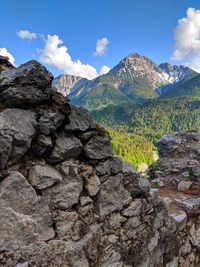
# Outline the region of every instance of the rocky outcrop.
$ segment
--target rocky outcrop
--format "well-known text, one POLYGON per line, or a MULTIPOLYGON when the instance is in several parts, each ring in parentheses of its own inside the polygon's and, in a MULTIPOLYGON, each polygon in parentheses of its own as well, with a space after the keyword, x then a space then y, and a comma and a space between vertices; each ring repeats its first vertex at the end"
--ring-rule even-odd
POLYGON ((78 107, 70 106, 68 100, 49 88, 50 76, 46 77, 49 91, 49 98, 45 98, 41 101, 36 101, 29 108, 24 104, 34 90, 39 90, 42 96, 40 78, 32 76, 45 69, 38 63, 33 65, 37 66, 33 73, 16 69, 16 76, 19 71, 24 78, 17 80, 11 70, 12 81, 10 85, 7 79, 7 88, 14 88, 19 89, 19 95, 24 86, 24 81, 27 74, 28 83, 31 89, 19 97, 25 97, 18 109, 12 107, 7 108, 5 101, 1 103, 4 108, 0 113, 0 238, 0 266, 11 267, 45 267, 50 266, 75 267, 79 266, 120 267, 161 267, 192 266, 199 261, 200 233, 199 217, 200 213, 200 199, 197 194, 200 168, 198 164, 199 160, 198 149, 200 137, 198 133, 190 132, 176 134, 165 137, 158 143, 160 158, 156 166, 151 171, 151 182, 139 174, 131 164, 126 164, 118 158, 113 156, 110 139, 106 131, 99 127, 85 110, 78 107), (195 195, 188 194, 187 188, 191 188, 195 195))
POLYGON ((46 70, 47 69, 36 61, 32 60, 22 65, 17 68, 11 69, 6 70, 1 72, 0 77, 0 97, 2 101, 7 103, 10 105, 14 106, 31 105, 35 105, 44 102, 50 98, 50 89, 53 78, 52 74, 46 70))

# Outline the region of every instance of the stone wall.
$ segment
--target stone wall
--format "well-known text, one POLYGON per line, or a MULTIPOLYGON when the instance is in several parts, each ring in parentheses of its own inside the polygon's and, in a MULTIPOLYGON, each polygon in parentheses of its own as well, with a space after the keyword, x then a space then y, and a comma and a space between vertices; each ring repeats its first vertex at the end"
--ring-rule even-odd
POLYGON ((162 138, 158 145, 160 156, 158 163, 150 172, 150 181, 142 177, 132 165, 123 162, 113 155, 110 139, 106 131, 97 125, 86 110, 69 104, 69 101, 51 88, 52 75, 41 65, 35 61, 31 61, 17 68, 13 68, 6 63, 6 58, 0 58, 0 65, 4 65, 0 74, 0 225, 0 266, 9 267, 58 267, 93 267, 158 267, 195 266, 199 259, 200 237, 200 226, 199 213, 200 203, 198 183, 200 170, 198 150, 200 139, 198 133, 181 133, 162 138), (195 164, 191 172, 190 162, 195 160, 195 164))

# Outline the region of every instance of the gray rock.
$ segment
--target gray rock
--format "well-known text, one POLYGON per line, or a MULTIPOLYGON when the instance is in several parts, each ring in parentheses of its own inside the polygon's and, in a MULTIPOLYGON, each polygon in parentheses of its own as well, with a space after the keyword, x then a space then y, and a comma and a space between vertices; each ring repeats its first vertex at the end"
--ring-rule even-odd
POLYGON ((4 101, 13 106, 34 105, 44 102, 49 99, 50 95, 50 90, 51 84, 53 77, 51 73, 43 66, 38 62, 34 60, 31 60, 15 69, 7 70, 1 72, 0 79, 0 96, 4 101))
POLYGON ((96 125, 95 121, 93 119, 89 113, 86 109, 82 107, 76 106, 71 105, 71 112, 69 116, 68 116, 70 123, 65 125, 65 131, 78 131, 83 132, 88 130, 95 129, 96 125))
POLYGON ((4 71, 5 70, 13 69, 14 67, 10 62, 8 57, 0 56, 0 72, 4 71))
POLYGON ((81 141, 77 138, 75 137, 59 136, 56 140, 56 145, 53 150, 51 155, 50 156, 50 161, 53 162, 61 162, 67 159, 74 158, 78 157, 80 154, 82 150, 82 145, 81 141))
POLYGON ((123 208, 124 196, 124 190, 122 182, 122 175, 119 174, 117 175, 109 178, 106 182, 102 184, 99 192, 97 196, 97 201, 96 205, 97 211, 100 216, 104 216, 110 214, 110 213, 115 211, 119 211, 123 208))
POLYGON ((53 144, 50 136, 40 135, 39 135, 36 140, 37 141, 32 144, 32 149, 34 153, 40 157, 41 157, 45 154, 47 154, 47 157, 49 157, 49 153, 51 150, 53 146, 53 144))
POLYGON ((122 169, 123 177, 124 187, 129 191, 132 197, 136 197, 138 195, 147 195, 150 189, 150 182, 146 179, 141 177, 132 164, 124 163, 123 166, 123 171, 122 169))
POLYGON ((47 205, 39 198, 34 190, 23 176, 20 173, 14 172, 0 183, 0 225, 1 223, 0 232, 1 237, 0 242, 0 250, 3 251, 5 250, 10 251, 14 250, 19 249, 20 246, 26 246, 28 243, 39 240, 48 240, 54 237, 54 232, 52 226, 51 214, 49 209, 47 205))
POLYGON ((139 216, 141 212, 141 209, 143 205, 143 200, 140 199, 136 199, 132 202, 131 202, 129 206, 125 209, 124 209, 122 213, 124 217, 125 216, 130 217, 135 216, 139 216))
POLYGON ((179 191, 183 191, 187 190, 191 187, 192 183, 191 181, 182 181, 178 183, 178 189, 179 191))
POLYGON ((52 188, 52 194, 51 201, 54 208, 63 209, 68 209, 72 207, 73 205, 78 203, 79 199, 79 197, 83 189, 83 183, 77 181, 65 183, 65 180, 52 188))
POLYGON ((90 177, 85 178, 85 187, 90 197, 91 196, 95 196, 98 192, 100 188, 100 186, 101 184, 99 179, 97 175, 93 174, 93 175, 88 176, 90 177))
POLYGON ((40 117, 39 124, 40 130, 42 134, 48 135, 55 132, 57 128, 59 128, 62 124, 65 118, 66 117, 62 114, 53 112, 44 112, 44 114, 40 117))
POLYGON ((59 182, 62 181, 62 176, 57 170, 52 167, 48 165, 40 166, 41 165, 38 165, 31 167, 29 171, 29 178, 31 182, 32 186, 36 187, 38 189, 44 189, 48 187, 50 187, 54 184, 59 182))
POLYGON ((25 110, 17 109, 7 109, 0 113, 0 169, 6 168, 6 165, 11 165, 17 163, 19 160, 27 151, 30 148, 32 140, 35 134, 35 128, 37 124, 36 122, 34 113, 25 110))
POLYGON ((113 153, 110 138, 107 136, 93 136, 86 144, 83 149, 84 156, 87 158, 92 159, 102 159, 110 157, 114 156, 113 155, 113 153))
POLYGON ((81 196, 80 198, 80 202, 81 206, 85 206, 94 202, 92 200, 90 197, 86 196, 81 196))

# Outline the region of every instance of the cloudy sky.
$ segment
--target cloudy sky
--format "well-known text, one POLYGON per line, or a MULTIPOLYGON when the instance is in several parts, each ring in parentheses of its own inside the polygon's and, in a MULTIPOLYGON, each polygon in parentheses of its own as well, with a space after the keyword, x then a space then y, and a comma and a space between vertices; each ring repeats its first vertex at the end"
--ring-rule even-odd
POLYGON ((0 33, 0 55, 4 55, 9 56, 11 62, 17 66, 22 63, 31 59, 36 59, 43 63, 52 71, 55 76, 62 73, 74 74, 92 79, 99 75, 107 72, 123 58, 133 52, 137 52, 150 58, 157 63, 165 62, 167 61, 176 64, 184 64, 200 72, 200 0, 94 0, 56 0, 28 0, 1 0, 0 33))

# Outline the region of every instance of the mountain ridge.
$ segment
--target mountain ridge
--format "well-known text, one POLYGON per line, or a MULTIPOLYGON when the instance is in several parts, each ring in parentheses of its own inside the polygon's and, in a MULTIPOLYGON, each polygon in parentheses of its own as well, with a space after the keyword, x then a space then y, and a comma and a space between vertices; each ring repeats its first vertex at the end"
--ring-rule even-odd
MULTIPOLYGON (((106 74, 99 76, 92 80, 88 80, 80 83, 81 79, 80 77, 77 83, 74 83, 68 95, 72 102, 72 103, 84 106, 90 109, 94 109, 107 106, 108 105, 116 105, 128 102, 136 102, 159 97, 171 90, 178 85, 179 86, 198 75, 198 73, 187 67, 168 64, 170 63, 162 63, 158 65, 148 58, 137 53, 132 53, 123 59, 106 74)), ((57 86, 55 81, 53 85, 57 86)))

